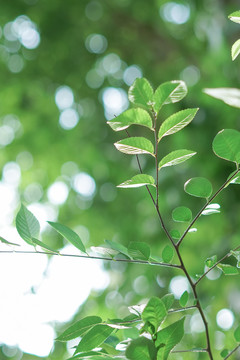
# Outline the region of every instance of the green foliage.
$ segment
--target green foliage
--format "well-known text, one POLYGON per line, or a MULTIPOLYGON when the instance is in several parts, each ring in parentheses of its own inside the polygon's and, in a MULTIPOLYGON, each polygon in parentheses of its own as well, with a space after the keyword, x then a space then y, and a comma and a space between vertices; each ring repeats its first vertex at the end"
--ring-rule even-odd
POLYGON ((181 150, 177 150, 170 153, 162 159, 159 163, 159 169, 162 169, 160 168, 165 167, 177 165, 183 162, 184 162, 196 154, 196 152, 189 150, 183 149, 181 150))
POLYGON ((19 234, 24 241, 31 245, 33 244, 32 238, 36 238, 39 236, 40 230, 40 226, 38 221, 34 215, 22 204, 16 218, 16 227, 19 234))
POLYGON ((217 156, 226 160, 234 162, 237 164, 240 162, 240 134, 238 131, 230 129, 225 129, 221 131, 215 136, 215 137, 213 141, 213 150, 217 156))
POLYGON ((213 190, 212 187, 211 183, 205 178, 199 177, 195 177, 197 178, 192 178, 187 181, 184 185, 184 191, 193 196, 199 197, 208 198, 211 196, 213 190))
POLYGON ((188 222, 192 220, 192 213, 190 209, 186 207, 182 206, 175 208, 172 213, 172 217, 174 221, 179 222, 188 222))
POLYGON ((131 179, 124 182, 119 185, 118 186, 118 187, 125 188, 134 188, 144 186, 146 185, 155 186, 155 181, 153 177, 149 175, 143 174, 139 174, 141 175, 136 175, 131 178, 131 179))

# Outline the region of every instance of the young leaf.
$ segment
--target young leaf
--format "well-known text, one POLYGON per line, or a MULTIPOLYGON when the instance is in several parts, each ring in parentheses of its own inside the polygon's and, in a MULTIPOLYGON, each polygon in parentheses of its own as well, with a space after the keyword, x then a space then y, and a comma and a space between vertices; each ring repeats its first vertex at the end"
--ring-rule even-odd
POLYGON ((159 170, 163 167, 171 166, 179 164, 187 160, 191 157, 197 153, 190 150, 183 149, 181 150, 177 150, 170 153, 161 160, 159 164, 159 170))
POLYGON ((11 242, 7 241, 7 240, 0 236, 0 242, 1 242, 8 245, 20 246, 21 245, 11 242))
POLYGON ((240 11, 238 11, 240 10, 236 11, 230 14, 228 17, 230 20, 236 23, 239 23, 240 25, 240 11))
POLYGON ((179 240, 181 237, 181 235, 179 231, 175 229, 174 229, 170 231, 170 234, 173 239, 179 240))
POLYGON ((53 249, 46 244, 41 241, 37 240, 39 239, 33 238, 32 237, 32 241, 34 245, 37 245, 41 247, 42 249, 47 250, 54 253, 59 253, 59 252, 53 249))
POLYGON ((152 120, 148 112, 143 109, 139 108, 135 108, 137 109, 131 109, 127 110, 115 118, 107 122, 114 131, 118 131, 126 129, 133 124, 140 125, 147 127, 153 130, 152 125, 152 120))
POLYGON ((234 337, 237 342, 240 342, 240 325, 239 325, 234 332, 234 337))
POLYGON ((184 291, 179 300, 180 305, 181 307, 185 307, 187 304, 189 297, 189 293, 186 291, 184 291))
POLYGON ((140 337, 136 339, 130 342, 130 343, 126 350, 126 355, 127 359, 134 360, 155 360, 156 358, 156 349, 153 342, 150 340, 144 337, 140 337))
POLYGON ((32 238, 37 238, 39 235, 40 230, 40 226, 38 221, 34 215, 22 204, 16 218, 16 227, 18 232, 22 239, 28 243, 28 244, 33 245, 32 238))
POLYGON ((157 333, 157 338, 155 342, 155 346, 159 348, 157 355, 157 358, 163 360, 167 360, 168 356, 170 352, 181 340, 184 334, 184 330, 183 326, 185 318, 182 318, 182 319, 170 325, 157 333))
POLYGON ((80 352, 88 351, 93 349, 97 347, 103 343, 111 334, 114 330, 113 328, 105 324, 96 324, 83 336, 76 348, 75 353, 76 354, 80 352))
POLYGON ((239 273, 238 269, 235 267, 228 264, 218 264, 217 267, 226 275, 238 275, 239 273))
POLYGON ((159 130, 158 137, 158 141, 160 141, 162 137, 170 135, 175 133, 179 131, 189 124, 193 119, 199 109, 197 108, 193 108, 195 109, 188 109, 180 111, 172 115, 163 122, 159 130))
POLYGON ((163 250, 162 253, 162 258, 165 263, 170 263, 173 258, 174 254, 173 248, 171 246, 167 245, 166 245, 163 250))
POLYGON ((129 259, 128 249, 126 247, 119 243, 114 242, 110 240, 105 240, 105 242, 108 246, 110 248, 117 251, 122 254, 128 257, 129 259))
POLYGON ((86 249, 77 233, 76 233, 72 230, 66 226, 56 222, 52 222, 48 221, 49 224, 60 234, 67 240, 71 243, 82 252, 86 253, 86 249))
POLYGON ((161 298, 161 299, 165 306, 167 310, 169 310, 173 304, 175 299, 173 294, 166 294, 166 295, 161 298))
POLYGON ((237 42, 236 40, 232 46, 231 51, 232 60, 234 61, 236 59, 240 52, 240 39, 237 40, 237 42))
POLYGON ((217 261, 217 257, 218 256, 214 255, 213 256, 206 259, 205 263, 208 268, 211 268, 217 261))
POLYGON ((143 174, 139 174, 124 182, 117 186, 117 187, 126 188, 134 188, 141 187, 147 185, 155 186, 155 181, 153 177, 149 175, 143 174))
POLYGON ((143 78, 137 78, 129 89, 128 96, 129 100, 135 105, 149 109, 153 98, 153 90, 150 84, 147 79, 143 78))
POLYGON ((190 178, 184 185, 184 188, 185 192, 193 196, 205 198, 209 198, 211 196, 212 192, 212 186, 209 180, 205 178, 201 177, 190 178))
POLYGON ((160 298, 154 297, 152 297, 147 304, 142 313, 142 320, 150 325, 152 329, 152 334, 154 334, 157 332, 158 328, 163 321, 167 315, 167 311, 165 306, 163 302, 160 298))
POLYGON ((226 160, 238 163, 240 162, 240 134, 238 131, 230 129, 224 129, 219 132, 215 137, 213 141, 213 150, 214 152, 217 156, 226 160))
POLYGON ((65 330, 56 340, 61 341, 68 341, 76 338, 82 335, 83 334, 95 325, 102 322, 102 320, 100 317, 96 316, 88 316, 78 321, 65 330))
POLYGON ((225 103, 231 106, 235 107, 240 108, 240 90, 235 88, 207 88, 203 90, 205 93, 217 99, 219 99, 223 101, 225 103))
POLYGON ((166 82, 160 85, 156 90, 153 97, 154 105, 154 110, 158 113, 162 106, 166 104, 174 103, 179 101, 185 97, 187 93, 187 89, 186 84, 182 81, 172 81, 170 82, 166 82))
POLYGON ((150 140, 147 139, 143 137, 130 137, 119 141, 114 144, 116 148, 120 151, 124 153, 133 155, 138 154, 150 154, 154 156, 154 149, 153 145, 150 140))
POLYGON ((128 248, 128 252, 130 256, 134 259, 141 260, 149 260, 150 254, 150 249, 149 245, 143 242, 130 242, 130 244, 128 248))
POLYGON ((192 220, 192 213, 190 209, 186 207, 182 206, 175 208, 172 213, 172 217, 174 221, 179 222, 188 222, 192 220))

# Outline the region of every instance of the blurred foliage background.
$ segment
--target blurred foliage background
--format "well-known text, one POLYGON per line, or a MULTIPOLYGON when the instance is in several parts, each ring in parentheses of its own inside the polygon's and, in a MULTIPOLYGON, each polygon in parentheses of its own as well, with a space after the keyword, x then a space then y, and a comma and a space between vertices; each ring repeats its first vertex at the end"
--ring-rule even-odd
MULTIPOLYGON (((180 1, 148 0, 70 0, 64 3, 56 0, 15 0, 1 3, 0 22, 0 164, 2 180, 0 190, 4 195, 4 183, 9 182, 16 196, 9 206, 9 199, 1 204, 1 228, 12 224, 21 200, 34 212, 49 220, 56 220, 78 231, 87 247, 102 245, 105 238, 127 245, 132 240, 150 243, 153 255, 160 255, 167 242, 145 188, 134 190, 117 189, 117 185, 138 172, 135 158, 117 152, 112 143, 126 136, 113 132, 105 122, 128 107, 127 90, 136 77, 145 76, 155 89, 162 82, 180 79, 185 81, 189 89, 188 95, 182 102, 166 107, 160 115, 162 119, 183 108, 200 106, 200 111, 191 125, 183 131, 163 140, 161 150, 163 155, 181 147, 197 150, 198 155, 186 163, 164 171, 160 178, 161 189, 160 200, 161 211, 168 227, 172 230, 171 212, 177 205, 189 206, 195 214, 203 204, 202 200, 194 199, 183 192, 183 185, 192 176, 208 177, 216 190, 233 170, 231 164, 216 157, 211 150, 211 143, 216 133, 225 127, 240 130, 239 111, 202 93, 204 87, 240 87, 239 60, 231 61, 230 51, 232 43, 239 38, 239 26, 229 21, 226 16, 239 8, 238 0, 189 0, 180 1)), ((112 277, 106 291, 92 292, 88 300, 82 305, 72 321, 88 315, 99 314, 105 319, 127 315, 127 306, 139 303, 152 295, 162 296, 168 292, 171 277, 181 275, 177 270, 135 265, 126 265, 105 262, 104 266, 112 277)), ((232 184, 217 200, 222 206, 221 214, 202 217, 197 224, 198 232, 189 235, 181 248, 190 273, 193 277, 203 271, 205 258, 216 254, 220 257, 239 243, 240 192, 238 186, 232 184)), ((213 281, 205 278, 199 286, 202 302, 210 322, 212 342, 218 354, 223 347, 234 348, 233 327, 228 333, 216 325, 216 313, 224 307, 232 310, 236 324, 239 320, 239 277, 219 277, 213 281)), ((193 328, 190 317, 186 322, 186 335, 181 345, 186 348, 204 346, 204 334, 193 328)), ((56 248, 63 247, 63 240, 47 227, 43 227, 42 240, 56 248)), ((47 359, 64 359, 68 356, 65 344, 57 343, 47 359)), ((154 164, 145 156, 141 158, 144 171, 152 173, 154 164)), ((19 354, 11 356, 0 349, 0 359, 20 359, 19 354)), ((184 355, 185 359, 207 359, 205 354, 184 355)), ((21 354, 21 359, 35 359, 33 355, 21 354)), ((65 325, 57 324, 57 331, 63 330, 65 325)), ((140 130, 132 128, 129 133, 136 134, 140 130)), ((173 359, 184 358, 176 354, 173 359)))

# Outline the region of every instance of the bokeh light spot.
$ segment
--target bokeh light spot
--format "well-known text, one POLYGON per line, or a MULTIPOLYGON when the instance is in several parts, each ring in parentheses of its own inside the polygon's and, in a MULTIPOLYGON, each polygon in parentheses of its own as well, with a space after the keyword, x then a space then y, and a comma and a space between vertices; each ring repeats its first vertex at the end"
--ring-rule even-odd
POLYGON ((107 40, 103 35, 97 34, 91 34, 86 38, 85 45, 88 51, 92 53, 99 54, 103 53, 106 49, 108 44, 107 41, 107 40))
POLYGON ((175 276, 171 281, 169 286, 170 292, 174 294, 175 297, 179 299, 183 293, 184 291, 188 291, 189 289, 189 285, 188 281, 185 277, 181 276, 175 276))
POLYGON ((62 111, 59 118, 59 123, 61 127, 65 130, 69 130, 74 128, 78 123, 79 119, 79 115, 77 111, 74 109, 69 108, 62 111))
POLYGON ((129 86, 134 82, 136 78, 141 78, 142 76, 142 72, 140 68, 136 65, 132 65, 128 67, 124 72, 123 78, 125 83, 129 86))
POLYGON ((188 4, 182 4, 174 2, 169 2, 165 4, 160 8, 160 13, 164 20, 179 25, 179 24, 183 24, 187 22, 190 16, 190 8, 188 4))
POLYGON ((68 108, 72 106, 74 101, 74 96, 72 90, 67 86, 62 86, 58 88, 57 89, 55 93, 55 100, 56 104, 60 110, 63 110, 68 108))
POLYGON ((88 198, 92 198, 94 195, 96 189, 96 185, 94 179, 88 174, 84 172, 81 172, 74 176, 73 179, 72 185, 74 190, 84 197, 88 198))
POLYGON ((232 326, 234 322, 234 316, 231 310, 227 309, 223 309, 218 312, 216 317, 217 325, 223 329, 225 330, 229 330, 232 326))
POLYGON ((113 117, 118 115, 123 111, 127 109, 129 103, 128 100, 126 92, 123 89, 119 88, 108 87, 103 90, 102 97, 103 103, 105 110, 105 115, 108 120, 112 119, 113 117))
POLYGON ((52 204, 56 205, 60 205, 64 203, 67 199, 68 195, 69 192, 68 187, 64 182, 60 181, 57 181, 51 185, 48 189, 47 193, 48 199, 52 204))

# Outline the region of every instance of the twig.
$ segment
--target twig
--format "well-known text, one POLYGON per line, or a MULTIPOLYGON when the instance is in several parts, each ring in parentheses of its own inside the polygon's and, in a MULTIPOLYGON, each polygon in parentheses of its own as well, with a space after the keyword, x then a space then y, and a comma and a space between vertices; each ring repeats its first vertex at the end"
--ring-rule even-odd
POLYGON ((238 344, 224 359, 225 360, 229 358, 232 354, 238 350, 239 347, 240 349, 240 344, 238 344))

